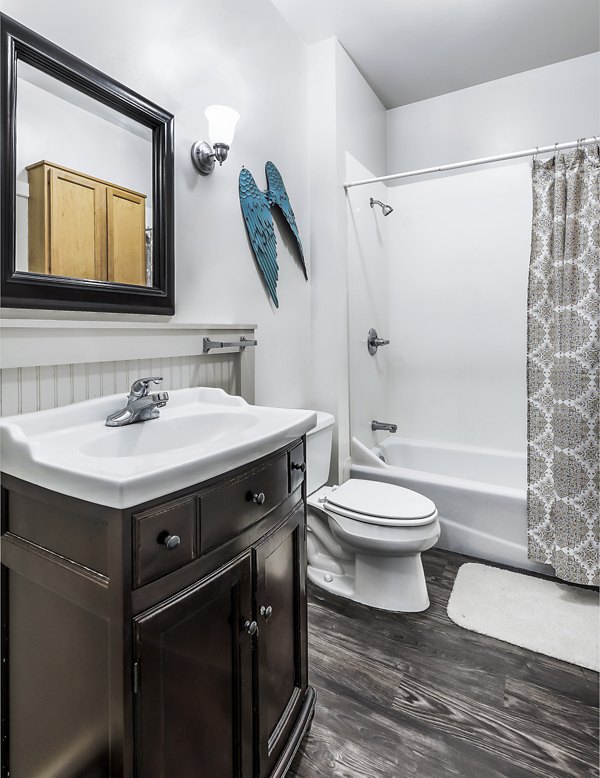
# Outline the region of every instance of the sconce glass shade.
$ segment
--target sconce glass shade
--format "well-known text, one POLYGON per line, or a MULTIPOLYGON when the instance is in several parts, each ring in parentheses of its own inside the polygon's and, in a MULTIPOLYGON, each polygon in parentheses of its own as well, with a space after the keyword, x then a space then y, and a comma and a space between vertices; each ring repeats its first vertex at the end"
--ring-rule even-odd
POLYGON ((214 146, 216 144, 223 144, 227 146, 231 146, 234 136, 236 124, 240 117, 238 112, 228 106, 218 105, 211 105, 205 109, 205 115, 208 121, 210 145, 214 146))

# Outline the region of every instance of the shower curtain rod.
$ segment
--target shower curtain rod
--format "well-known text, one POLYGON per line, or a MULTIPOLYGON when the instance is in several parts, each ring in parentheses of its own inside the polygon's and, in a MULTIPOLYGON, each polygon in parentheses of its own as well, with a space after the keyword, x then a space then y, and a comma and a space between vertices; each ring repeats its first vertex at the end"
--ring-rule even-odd
POLYGON ((570 149, 596 142, 600 136, 595 136, 590 138, 583 138, 576 141, 561 143, 510 153, 486 157, 460 162, 426 168, 344 183, 345 191, 352 187, 400 179, 429 173, 446 171, 500 161, 570 149))

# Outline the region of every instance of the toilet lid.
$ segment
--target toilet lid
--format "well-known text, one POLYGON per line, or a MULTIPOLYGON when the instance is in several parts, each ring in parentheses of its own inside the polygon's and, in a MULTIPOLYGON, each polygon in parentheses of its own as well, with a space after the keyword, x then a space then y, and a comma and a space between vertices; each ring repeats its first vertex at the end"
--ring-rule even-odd
POLYGON ((394 484, 358 479, 350 479, 327 495, 326 504, 331 507, 332 513, 337 508, 357 514, 365 515, 364 522, 370 518, 395 521, 425 519, 434 516, 437 512, 435 504, 428 498, 416 492, 394 484))

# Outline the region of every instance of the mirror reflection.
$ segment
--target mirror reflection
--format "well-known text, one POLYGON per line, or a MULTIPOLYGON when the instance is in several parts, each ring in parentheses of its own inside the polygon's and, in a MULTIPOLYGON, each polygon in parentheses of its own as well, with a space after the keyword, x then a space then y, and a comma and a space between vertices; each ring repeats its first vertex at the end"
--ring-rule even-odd
POLYGON ((17 73, 16 150, 16 270, 23 272, 141 286, 153 286, 152 239, 152 132, 149 128, 22 61, 18 61, 17 73))

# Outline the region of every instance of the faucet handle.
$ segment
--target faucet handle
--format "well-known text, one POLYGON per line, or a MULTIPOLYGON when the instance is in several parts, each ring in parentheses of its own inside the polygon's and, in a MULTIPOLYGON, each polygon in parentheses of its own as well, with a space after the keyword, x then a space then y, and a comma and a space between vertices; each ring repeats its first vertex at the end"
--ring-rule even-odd
POLYGON ((158 376, 150 377, 137 379, 131 386, 130 393, 130 397, 134 397, 137 398, 146 396, 149 391, 149 387, 150 383, 160 384, 163 380, 163 378, 158 376))
POLYGON ((155 403, 157 407, 164 407, 169 400, 169 396, 168 392, 164 391, 165 392, 157 392, 150 395, 151 400, 155 403))

